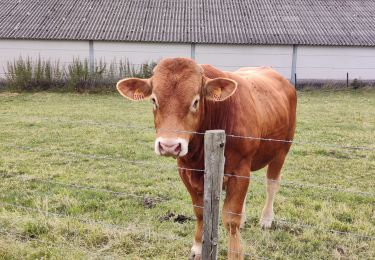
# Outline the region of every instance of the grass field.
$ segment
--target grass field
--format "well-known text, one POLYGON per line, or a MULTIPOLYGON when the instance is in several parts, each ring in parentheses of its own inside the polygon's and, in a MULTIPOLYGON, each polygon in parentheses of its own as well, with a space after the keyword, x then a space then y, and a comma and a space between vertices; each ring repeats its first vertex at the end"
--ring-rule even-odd
MULTIPOLYGON (((31 94, 1 93, 0 101, 0 259, 187 259, 192 242, 194 226, 193 215, 188 194, 178 176, 174 160, 154 155, 151 105, 147 102, 134 103, 125 100, 117 95, 88 95, 41 93, 31 94), (145 162, 143 164, 132 164, 125 160, 145 162)), ((252 174, 257 178, 252 182, 247 199, 248 223, 242 232, 244 249, 248 259, 265 257, 271 259, 375 259, 375 151, 357 151, 310 144, 294 144, 283 169, 283 178, 286 182, 276 197, 275 206, 276 218, 283 221, 276 222, 272 230, 262 231, 258 224, 260 213, 265 199, 263 170, 252 174), (354 234, 369 235, 372 239, 360 237, 354 234), (339 234, 331 230, 353 233, 339 234)), ((322 92, 315 91, 299 93, 296 141, 375 147, 375 90, 322 92)), ((221 226, 220 259, 226 259, 226 234, 221 226)))

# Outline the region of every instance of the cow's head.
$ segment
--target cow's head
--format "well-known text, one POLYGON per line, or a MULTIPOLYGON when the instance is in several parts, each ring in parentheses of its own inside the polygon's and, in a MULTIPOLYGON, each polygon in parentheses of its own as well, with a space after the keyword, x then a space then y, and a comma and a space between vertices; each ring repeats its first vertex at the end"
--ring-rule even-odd
POLYGON ((188 144, 192 137, 194 131, 198 130, 203 119, 203 108, 206 100, 217 102, 225 100, 233 94, 237 87, 237 83, 231 79, 225 78, 221 78, 209 79, 203 75, 203 68, 190 59, 184 58, 169 58, 163 60, 156 66, 152 77, 148 79, 130 78, 120 80, 117 84, 117 88, 121 95, 132 100, 142 100, 149 98, 153 104, 154 122, 157 132, 157 137, 155 143, 155 151, 158 155, 171 156, 185 156, 188 152, 188 144))

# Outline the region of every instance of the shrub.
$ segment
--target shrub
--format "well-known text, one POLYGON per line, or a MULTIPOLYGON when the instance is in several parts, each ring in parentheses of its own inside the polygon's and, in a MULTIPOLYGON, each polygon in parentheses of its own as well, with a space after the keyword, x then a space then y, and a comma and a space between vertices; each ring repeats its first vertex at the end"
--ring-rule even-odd
POLYGON ((11 62, 7 62, 7 69, 6 78, 4 83, 6 88, 10 90, 17 91, 34 91, 45 90, 53 88, 60 87, 63 85, 62 79, 63 79, 59 64, 58 62, 53 64, 51 61, 42 61, 39 57, 36 62, 29 58, 24 60, 21 56, 18 60, 11 62))
POLYGON ((155 62, 147 62, 141 65, 132 65, 128 60, 116 62, 115 60, 108 65, 105 61, 95 62, 90 70, 90 65, 87 59, 82 60, 78 59, 74 59, 66 68, 57 61, 52 63, 50 60, 44 61, 39 58, 35 61, 28 57, 24 60, 21 56, 19 59, 12 62, 8 62, 6 77, 2 83, 6 89, 19 92, 24 91, 42 91, 47 90, 58 91, 81 92, 89 92, 93 93, 106 92, 110 92, 115 90, 115 85, 118 80, 125 77, 135 77, 146 78, 152 76, 152 71, 156 64, 155 62))
POLYGON ((366 84, 361 80, 359 80, 355 78, 351 84, 352 88, 355 89, 362 88, 366 86, 366 84))

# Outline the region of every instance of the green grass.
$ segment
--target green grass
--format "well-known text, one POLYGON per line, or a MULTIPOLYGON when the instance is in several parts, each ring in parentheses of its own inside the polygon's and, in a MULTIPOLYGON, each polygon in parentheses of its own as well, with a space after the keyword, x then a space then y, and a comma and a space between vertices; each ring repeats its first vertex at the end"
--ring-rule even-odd
MULTIPOLYGON (((23 94, 1 93, 0 98, 0 204, 0 259, 101 259, 105 258, 126 259, 187 259, 193 239, 194 221, 189 220, 182 224, 170 220, 160 221, 169 212, 194 218, 188 194, 178 176, 173 159, 157 157, 153 151, 154 136, 151 107, 148 102, 129 102, 117 95, 86 95, 49 93, 23 94), (123 160, 135 160, 149 163, 145 165, 130 164, 123 160), (89 190, 65 184, 77 185, 98 188, 89 190), (119 193, 110 193, 100 189, 112 190, 119 193), (150 198, 146 202, 137 196, 150 198), (140 126, 146 129, 142 130, 130 126, 140 126)), ((245 252, 273 259, 368 259, 375 258, 375 241, 327 231, 334 230, 375 236, 375 197, 326 189, 324 187, 375 193, 375 151, 358 151, 330 148, 308 144, 294 144, 283 168, 283 179, 297 183, 317 185, 324 188, 297 187, 292 185, 284 185, 278 194, 275 203, 276 218, 288 220, 287 224, 277 223, 272 230, 264 231, 257 225, 265 197, 263 178, 264 170, 253 173, 257 178, 252 183, 248 193, 247 204, 248 223, 242 233, 245 252), (289 222, 309 225, 313 228, 294 225, 289 222)), ((300 92, 298 103, 298 124, 295 140, 303 142, 315 142, 359 146, 375 146, 375 90, 370 90, 355 91, 300 92)), ((225 259, 226 235, 221 226, 220 235, 220 259, 225 259)))

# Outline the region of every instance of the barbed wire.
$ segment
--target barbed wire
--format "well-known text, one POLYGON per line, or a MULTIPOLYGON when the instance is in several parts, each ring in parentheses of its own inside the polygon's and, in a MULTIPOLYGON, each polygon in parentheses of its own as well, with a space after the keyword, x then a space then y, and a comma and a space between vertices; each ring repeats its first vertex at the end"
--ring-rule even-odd
MULTIPOLYGON (((254 140, 273 142, 278 142, 290 144, 308 145, 312 145, 324 147, 335 148, 343 149, 360 150, 366 150, 375 151, 375 147, 357 146, 343 145, 339 145, 326 143, 307 141, 301 141, 289 140, 279 139, 267 138, 248 136, 243 136, 230 134, 226 134, 226 137, 235 138, 254 140)), ((172 129, 160 128, 156 130, 171 132, 180 133, 187 133, 194 134, 203 135, 206 133, 202 132, 183 130, 178 130, 172 129)))
MULTIPOLYGON (((132 161, 120 157, 102 156, 87 154, 80 154, 72 152, 66 152, 54 151, 31 147, 21 146, 21 149, 36 151, 45 151, 52 152, 55 154, 65 154, 71 156, 81 156, 85 158, 111 160, 119 160, 126 163, 133 164, 137 164, 158 167, 169 167, 175 169, 204 172, 204 169, 193 169, 173 166, 165 164, 159 164, 141 161, 132 161)), ((231 138, 240 138, 252 140, 269 141, 275 142, 303 144, 311 144, 333 148, 360 150, 375 150, 375 147, 353 146, 346 146, 312 142, 296 142, 292 140, 285 140, 266 138, 253 137, 249 136, 226 135, 231 138)), ((304 228, 315 229, 322 232, 326 232, 355 237, 359 239, 375 240, 375 237, 367 234, 361 234, 353 232, 320 228, 322 227, 301 223, 292 222, 282 219, 277 219, 273 221, 279 224, 286 224, 298 226, 304 228)), ((88 190, 93 190, 101 192, 105 192, 121 196, 127 196, 145 199, 146 197, 133 194, 129 194, 122 192, 113 191, 96 187, 79 185, 77 184, 46 181, 43 180, 43 182, 59 185, 63 185, 77 189, 88 190)), ((284 180, 280 183, 288 185, 313 188, 324 189, 359 194, 369 196, 375 196, 375 193, 349 190, 346 190, 335 187, 329 187, 313 184, 303 184, 284 180)), ((41 211, 37 209, 33 209, 40 213, 51 214, 55 216, 71 218, 80 221, 86 222, 91 224, 94 223, 118 229, 119 225, 106 223, 101 221, 97 221, 68 215, 62 215, 58 213, 53 213, 46 211, 41 211)), ((161 131, 168 131, 184 133, 190 133, 204 135, 205 133, 198 132, 166 129, 157 129, 161 131)), ((253 176, 249 177, 245 176, 240 176, 229 174, 224 174, 225 176, 232 177, 252 179, 258 179, 253 176)), ((32 210, 32 208, 8 203, 6 203, 7 205, 22 208, 26 210, 32 210)), ((268 258, 249 253, 245 253, 245 255, 262 259, 270 259, 268 258)), ((244 214, 227 211, 223 211, 222 213, 242 216, 244 214)), ((195 205, 193 203, 193 207, 204 208, 203 206, 195 205)), ((136 127, 131 127, 134 129, 139 129, 136 127)), ((4 204, 2 201, 0 204, 4 204)), ((237 253, 239 252, 231 251, 237 253)))
MULTIPOLYGON (((143 196, 132 194, 120 192, 116 192, 111 190, 90 186, 86 186, 80 185, 73 183, 65 183, 34 178, 27 179, 21 178, 18 177, 33 177, 28 175, 27 176, 23 175, 17 176, 19 175, 4 174, 0 174, 0 177, 12 178, 16 177, 17 179, 18 180, 26 182, 33 181, 43 183, 68 187, 81 190, 94 191, 103 192, 116 195, 127 196, 136 198, 140 198, 144 200, 151 199, 155 199, 155 201, 159 200, 159 202, 161 202, 165 201, 165 198, 157 197, 153 197, 143 196)), ((186 206, 198 208, 202 209, 205 207, 199 205, 182 202, 180 204, 186 205, 186 206)), ((225 211, 223 211, 228 213, 229 214, 234 214, 241 215, 243 214, 238 214, 233 212, 225 211)))
MULTIPOLYGON (((143 199, 144 203, 151 199, 152 201, 159 202, 164 202, 168 199, 156 196, 149 197, 151 196, 143 196, 130 193, 119 192, 106 189, 97 187, 79 185, 75 183, 66 183, 46 180, 23 174, 23 175, 1 174, 0 172, 0 177, 11 178, 16 178, 20 181, 27 182, 33 181, 48 184, 63 186, 81 190, 92 191, 102 192, 116 195, 132 197, 139 199, 143 199), (25 179, 25 177, 29 178, 30 179, 25 179)), ((179 203, 189 207, 194 207, 203 209, 205 207, 201 206, 183 202, 179 203)), ((236 213, 232 213, 230 214, 234 214, 236 213)))
MULTIPOLYGON (((271 142, 276 142, 289 144, 306 145, 311 145, 319 147, 331 148, 351 150, 375 151, 375 144, 371 144, 370 146, 357 146, 336 144, 321 142, 309 141, 289 140, 270 138, 266 138, 250 136, 245 136, 230 134, 226 134, 227 137, 232 138, 236 138, 243 139, 264 141, 271 142)), ((58 119, 57 122, 68 123, 88 124, 91 125, 106 126, 117 127, 125 129, 134 129, 153 132, 158 131, 170 132, 177 133, 181 133, 192 134, 203 135, 206 133, 196 131, 182 130, 166 128, 162 128, 154 129, 150 127, 141 126, 137 125, 122 124, 102 123, 84 120, 80 121, 62 120, 58 119)), ((37 117, 39 119, 50 120, 54 118, 48 117, 37 117)))
MULTIPOLYGON (((150 198, 152 197, 147 197, 130 194, 119 192, 115 192, 113 191, 100 188, 84 186, 75 184, 68 184, 59 182, 55 182, 40 180, 36 180, 43 182, 57 185, 61 185, 70 187, 78 189, 89 190, 93 190, 102 192, 106 192, 118 195, 123 195, 128 196, 145 199, 150 198)), ((375 237, 367 235, 359 234, 351 232, 345 231, 339 231, 330 229, 328 230, 322 230, 324 231, 346 235, 349 235, 372 240, 375 239, 375 237)), ((276 223, 296 225, 301 227, 305 227, 317 229, 317 227, 316 226, 298 223, 288 221, 284 219, 280 219, 278 220, 274 220, 276 223)), ((230 211, 222 211, 223 213, 233 215, 241 216, 246 214, 232 212, 230 211)), ((192 206, 196 208, 204 209, 204 207, 199 205, 186 203, 181 203, 187 206, 192 206)), ((158 197, 153 197, 154 198, 152 199, 158 199, 158 197)), ((159 198, 159 199, 164 200, 163 198, 159 198)))
MULTIPOLYGON (((373 236, 366 234, 361 234, 353 232, 347 231, 342 231, 331 229, 327 229, 321 228, 317 226, 305 224, 303 223, 299 223, 291 221, 282 218, 276 219, 266 218, 263 220, 269 220, 275 222, 273 223, 281 224, 285 224, 297 226, 307 228, 314 229, 323 232, 335 233, 343 235, 353 236, 358 238, 370 240, 375 240, 375 236, 373 236)), ((246 217, 247 216, 246 212, 245 214, 241 213, 237 213, 229 211, 221 210, 221 212, 226 214, 246 217)), ((194 207, 203 209, 205 207, 193 204, 191 205, 194 207)))
MULTIPOLYGON (((158 167, 161 169, 165 168, 187 170, 193 172, 205 172, 205 169, 199 169, 189 168, 174 166, 166 164, 153 163, 142 161, 128 160, 121 157, 101 156, 96 155, 92 154, 84 154, 72 152, 68 152, 52 150, 48 149, 36 148, 24 146, 20 146, 10 145, 11 147, 26 150, 41 152, 45 152, 62 155, 70 156, 74 156, 82 158, 102 160, 111 160, 123 162, 133 165, 151 166, 158 167)), ((289 187, 294 187, 311 188, 323 190, 337 191, 341 192, 367 196, 371 197, 375 197, 375 193, 364 191, 360 191, 348 189, 344 189, 339 187, 333 187, 327 186, 320 184, 306 184, 288 180, 282 179, 280 183, 289 187)), ((242 176, 231 174, 224 174, 224 176, 237 178, 242 179, 259 180, 257 176, 242 176)), ((269 180, 272 181, 280 182, 276 180, 269 180)))
MULTIPOLYGON (((267 220, 272 220, 274 224, 281 225, 287 225, 296 226, 302 228, 313 229, 321 232, 332 233, 340 235, 351 236, 357 239, 368 240, 375 240, 375 236, 373 236, 365 234, 361 234, 353 232, 347 231, 342 231, 330 229, 325 229, 317 226, 301 223, 289 221, 281 218, 279 219, 264 219, 267 220)), ((251 253, 246 252, 242 255, 248 256, 254 258, 266 260, 270 260, 270 258, 269 258, 251 253)), ((224 248, 224 249, 227 253, 231 252, 239 254, 241 252, 224 248)), ((275 228, 278 229, 277 225, 275 228)), ((245 243, 248 244, 250 243, 245 243)))
MULTIPOLYGON (((44 120, 49 122, 64 123, 70 124, 89 125, 99 126, 110 127, 118 128, 133 129, 140 130, 155 133, 155 128, 146 126, 135 125, 129 124, 115 124, 111 122, 101 122, 89 120, 74 120, 58 117, 60 118, 52 117, 43 117, 32 115, 30 116, 22 116, 25 118, 37 119, 44 120)), ((4 117, 4 114, 0 115, 4 117)))
MULTIPOLYGON (((107 222, 89 219, 70 215, 66 214, 47 211, 42 210, 25 206, 15 204, 7 202, 1 201, 0 200, 0 205, 5 206, 3 207, 7 206, 24 210, 28 210, 39 214, 47 216, 51 216, 69 219, 92 225, 100 225, 107 228, 112 229, 119 229, 127 231, 134 231, 136 230, 132 227, 128 227, 116 224, 107 223, 107 222)), ((1 196, 2 199, 4 199, 4 196, 1 196)))
MULTIPOLYGON (((135 227, 134 223, 128 226, 118 224, 114 224, 103 221, 90 219, 81 217, 74 216, 62 213, 59 213, 42 210, 35 208, 19 205, 7 202, 0 201, 0 205, 19 209, 36 213, 42 215, 47 216, 51 216, 65 219, 77 221, 86 224, 100 226, 110 229, 118 230, 119 229, 126 232, 132 232, 139 233, 140 231, 145 232, 148 236, 152 235, 166 239, 172 240, 173 241, 180 238, 176 236, 165 236, 158 233, 151 232, 150 229, 141 228, 139 227, 135 227)), ((0 196, 0 198, 4 199, 4 196, 0 196)))
MULTIPOLYGON (((122 225, 112 224, 106 222, 78 217, 73 216, 65 214, 46 211, 24 206, 11 203, 5 202, 0 201, 0 205, 13 207, 18 208, 24 210, 28 210, 40 214, 64 218, 72 219, 81 222, 93 225, 99 225, 103 226, 107 228, 116 229, 121 228, 119 229, 125 230, 129 232, 139 232, 139 229, 134 229, 132 224, 132 228, 123 226, 122 225)), ((281 219, 275 219, 274 222, 280 224, 285 224, 297 226, 303 228, 315 229, 321 232, 335 233, 341 235, 351 236, 360 239, 375 240, 375 237, 370 235, 365 234, 361 234, 347 231, 342 231, 330 229, 324 229, 316 226, 305 224, 288 221, 281 219)), ((162 236, 158 233, 153 233, 153 235, 167 239, 173 240, 180 239, 179 237, 162 236)), ((249 253, 244 254, 261 259, 267 259, 269 258, 259 256, 249 253)), ((150 230, 147 230, 150 236, 151 235, 150 230)), ((242 215, 241 213, 236 215, 242 215)))
MULTIPOLYGON (((375 197, 375 193, 362 191, 358 191, 349 189, 344 189, 337 187, 332 187, 319 184, 304 184, 293 181, 287 180, 277 180, 267 179, 266 181, 276 182, 282 184, 280 185, 285 185, 297 187, 302 187, 315 188, 319 189, 337 191, 346 193, 350 193, 368 196, 372 196, 375 197)), ((224 176, 232 177, 236 178, 254 180, 260 180, 258 176, 242 176, 231 174, 224 174, 224 176)))
MULTIPOLYGON (((46 211, 41 210, 33 208, 0 201, 0 205, 13 207, 18 208, 25 210, 29 210, 41 214, 53 216, 72 219, 80 222, 97 225, 101 225, 105 227, 113 229, 119 228, 123 230, 130 231, 140 231, 137 229, 132 229, 129 227, 121 226, 123 225, 111 224, 106 222, 78 217, 65 214, 46 211)), ((342 231, 330 229, 324 229, 316 226, 288 221, 284 219, 274 219, 273 222, 281 224, 287 224, 297 226, 304 228, 314 229, 323 232, 336 233, 342 235, 352 236, 357 238, 369 240, 375 240, 375 236, 373 236, 366 234, 361 234, 353 232, 347 231, 342 231)), ((227 211, 222 211, 225 213, 238 215, 242 215, 244 214, 239 214, 227 211)), ((204 207, 196 205, 192 204, 195 207, 203 208, 204 207)), ((176 238, 169 238, 171 239, 177 239, 176 238)))
MULTIPOLYGON (((33 208, 0 201, 0 205, 12 207, 33 212, 44 215, 48 215, 52 216, 66 219, 66 218, 75 220, 81 222, 85 223, 98 225, 113 229, 118 229, 124 230, 128 232, 134 232, 139 233, 140 230, 131 228, 120 225, 112 224, 100 221, 95 221, 88 219, 83 218, 79 218, 64 214, 59 213, 55 213, 47 211, 43 211, 38 209, 33 208)), ((168 240, 173 241, 177 240, 182 238, 175 236, 169 236, 161 235, 160 233, 150 232, 150 230, 144 230, 146 236, 151 236, 168 240)), ((42 243, 50 244, 51 246, 55 246, 53 243, 39 239, 35 238, 31 238, 28 240, 33 240, 42 243)), ((249 253, 245 253, 245 255, 250 255, 259 259, 269 260, 269 259, 249 253)), ((96 253, 88 251, 85 253, 94 254, 96 253)), ((0 234, 2 231, 0 228, 0 234)), ((228 249, 223 249, 226 250, 228 249)))
MULTIPOLYGON (((101 226, 113 230, 121 230, 125 232, 134 233, 138 234, 143 231, 145 237, 152 237, 160 239, 163 239, 171 241, 175 241, 178 239, 182 239, 181 237, 173 235, 165 235, 155 232, 154 232, 149 229, 142 228, 138 227, 134 227, 134 223, 128 226, 125 226, 117 224, 113 224, 102 221, 89 219, 70 215, 66 214, 47 211, 34 208, 15 204, 7 202, 0 201, 0 205, 5 206, 16 208, 27 211, 34 212, 34 213, 46 216, 51 216, 60 218, 64 219, 77 221, 82 223, 97 226, 101 226)), ((4 198, 2 195, 0 198, 4 198)))
MULTIPOLYGON (((19 181, 27 182, 34 181, 42 183, 63 186, 81 190, 94 191, 103 192, 116 195, 133 197, 138 199, 139 198, 144 200, 144 201, 148 199, 154 199, 159 202, 165 201, 165 199, 160 197, 153 197, 143 196, 132 194, 121 192, 117 192, 110 190, 107 189, 90 186, 86 186, 80 185, 73 183, 65 183, 40 179, 35 178, 31 176, 27 175, 28 176, 22 175, 0 174, 0 177, 12 178, 16 177, 19 181), (24 179, 24 177, 32 177, 28 179, 24 179)), ((203 209, 204 209, 204 206, 182 202, 179 203, 190 207, 198 208, 203 209)), ((241 216, 242 214, 237 213, 229 211, 223 211, 224 213, 241 216)))
POLYGON ((108 160, 118 161, 133 165, 153 166, 156 167, 163 167, 171 169, 175 169, 186 170, 194 172, 203 172, 206 170, 202 169, 198 169, 182 167, 166 164, 157 163, 153 163, 145 161, 135 160, 131 160, 125 159, 121 157, 117 157, 105 155, 87 154, 73 152, 61 151, 52 150, 33 147, 27 146, 16 146, 18 145, 7 144, 6 146, 14 148, 23 150, 27 150, 37 152, 46 152, 54 154, 71 156, 72 157, 78 157, 87 159, 108 160))
MULTIPOLYGON (((23 180, 26 181, 39 181, 39 182, 65 186, 77 189, 86 190, 91 190, 124 196, 127 196, 144 199, 153 199, 163 201, 166 199, 159 197, 148 197, 132 194, 120 192, 116 192, 111 190, 89 186, 85 186, 74 184, 68 183, 64 183, 52 181, 36 179, 23 180)), ((367 235, 354 233, 353 232, 332 230, 322 230, 328 232, 342 234, 355 236, 359 237, 373 240, 375 237, 367 235)), ((293 222, 282 219, 277 219, 279 220, 274 220, 276 223, 296 225, 302 227, 314 228, 317 229, 316 226, 298 223, 293 222)), ((183 203, 179 202, 189 207, 193 207, 197 208, 204 209, 204 206, 182 202, 183 203)), ((233 211, 226 211, 222 210, 222 213, 233 215, 242 216, 242 215, 246 216, 246 214, 231 212, 233 211)), ((15 177, 14 175, 4 174, 0 174, 0 176, 15 177)))
MULTIPOLYGON (((357 237, 357 238, 374 240, 375 237, 368 235, 345 231, 341 231, 330 229, 324 229, 311 225, 295 223, 281 219, 279 220, 275 220, 276 223, 285 224, 289 224, 296 225, 303 228, 313 228, 321 231, 357 237)), ((86 158, 99 159, 119 160, 123 162, 134 164, 139 164, 157 166, 169 167, 169 165, 151 164, 148 162, 132 161, 119 157, 101 156, 85 154, 79 154, 71 152, 59 152, 53 151, 53 153, 69 155, 70 156, 82 156, 86 158)), ((333 190, 353 193, 371 196, 374 196, 374 194, 369 192, 365 192, 349 190, 342 190, 336 187, 327 187, 313 184, 308 186, 312 188, 321 188, 333 190)), ((125 193, 116 192, 94 187, 88 187, 75 184, 71 184, 57 183, 60 185, 66 185, 74 188, 91 190, 95 189, 95 190, 103 192, 107 192, 119 195, 125 193)), ((273 141, 291 143, 294 141, 290 140, 285 140, 271 139, 239 136, 231 135, 227 135, 230 137, 239 138, 256 139, 264 141, 273 141)), ((341 146, 339 148, 352 149, 367 150, 371 150, 374 148, 363 147, 341 146)), ((47 150, 38 148, 28 147, 23 146, 18 148, 35 151, 45 151, 52 152, 51 150, 47 150)), ((194 171, 199 171, 204 172, 204 169, 193 169, 178 167, 172 167, 174 168, 187 170, 194 171)), ((254 177, 238 176, 230 174, 225 174, 225 176, 243 178, 254 179, 254 177)), ((287 184, 304 187, 308 185, 305 184, 301 184, 290 181, 287 184)), ((237 215, 241 215, 243 214, 228 211, 224 211, 224 213, 237 215)), ((205 134, 200 132, 183 131, 198 134, 205 134)), ((201 206, 197 205, 193 205, 193 207, 204 208, 201 206)), ((160 129, 163 131, 170 131, 170 129, 160 129)), ((178 130, 171 130, 177 132, 183 132, 178 130)), ((335 145, 334 147, 339 147, 335 145)))
MULTIPOLYGON (((353 236, 357 238, 371 240, 375 240, 375 236, 373 236, 366 234, 361 234, 348 231, 342 231, 330 229, 324 229, 316 226, 305 224, 288 221, 284 219, 275 219, 274 222, 280 224, 287 224, 301 227, 306 228, 315 229, 319 231, 324 232, 334 233, 342 235, 353 236)), ((82 221, 91 224, 93 223, 103 225, 112 228, 116 228, 120 227, 123 228, 125 227, 114 224, 110 224, 105 222, 87 219, 79 217, 76 217, 64 214, 58 213, 47 212, 48 215, 67 217, 80 221, 82 221)), ((24 206, 17 205, 5 202, 0 202, 0 204, 7 205, 39 212, 46 213, 46 211, 42 211, 28 207, 24 206)), ((223 210, 222 213, 233 215, 242 216, 246 216, 246 214, 232 212, 223 210)), ((80 186, 74 185, 66 185, 74 188, 84 189, 88 188, 90 190, 93 188, 91 187, 80 186)), ((182 203, 183 204, 197 208, 204 209, 204 207, 199 205, 194 204, 182 203)), ((95 189, 99 191, 104 192, 106 191, 103 189, 95 189)), ((56 183, 60 185, 62 183, 56 183)), ((271 220, 273 219, 268 219, 271 220)))
MULTIPOLYGON (((119 225, 106 223, 101 221, 96 221, 89 219, 79 217, 76 217, 64 214, 51 212, 47 211, 44 211, 29 207, 14 204, 5 202, 0 202, 0 204, 7 206, 11 206, 17 208, 19 208, 25 210, 29 210, 40 214, 47 215, 51 215, 57 217, 68 218, 82 222, 92 224, 104 225, 106 227, 115 228, 119 228, 123 229, 124 227, 128 231, 128 227, 121 226, 119 225)), ((61 185, 65 185, 69 187, 77 188, 81 189, 82 188, 86 190, 90 190, 93 188, 91 187, 85 187, 57 182, 44 181, 42 182, 61 185)), ((244 255, 246 255, 257 258, 258 259, 264 259, 266 260, 270 258, 268 258, 262 257, 255 254, 249 253, 244 253, 244 255)), ((241 215, 243 214, 238 214, 233 212, 225 211, 223 211, 229 214, 232 214, 241 215)), ((35 240, 42 243, 49 243, 46 241, 36 239, 35 240)), ((193 204, 193 207, 202 208, 202 209, 205 207, 196 205, 193 204)), ((107 192, 107 190, 99 189, 95 189, 102 192, 107 192)), ((6 175, 8 178, 8 176, 15 177, 11 175, 6 175)), ((187 204, 185 205, 191 206, 191 204, 187 204)), ((117 192, 114 194, 118 194, 117 192)), ((132 230, 130 231, 134 231, 136 230, 132 230)), ((225 249, 226 251, 229 249, 225 249)), ((164 235, 163 238, 165 238, 164 235)), ((36 180, 39 181, 41 180, 36 180)), ((177 238, 172 238, 175 239, 177 238)))
POLYGON ((69 187, 82 190, 93 191, 102 192, 111 194, 119 196, 131 197, 144 200, 152 199, 155 201, 163 201, 166 199, 161 197, 155 196, 150 197, 148 196, 143 196, 132 193, 128 193, 115 191, 98 187, 81 185, 74 183, 65 183, 56 181, 52 181, 39 178, 35 178, 34 176, 26 175, 18 175, 6 174, 0 173, 0 177, 7 178, 12 178, 16 177, 18 181, 27 182, 37 182, 49 184, 62 186, 69 187), (27 178, 29 179, 25 179, 25 177, 27 178))
POLYGON ((325 229, 318 226, 307 224, 289 221, 281 218, 279 219, 272 220, 276 223, 281 224, 285 224, 297 226, 302 228, 306 228, 313 229, 323 232, 341 234, 339 235, 343 235, 355 237, 360 239, 371 240, 375 240, 375 236, 370 235, 366 234, 362 234, 349 231, 342 231, 331 229, 325 229))

